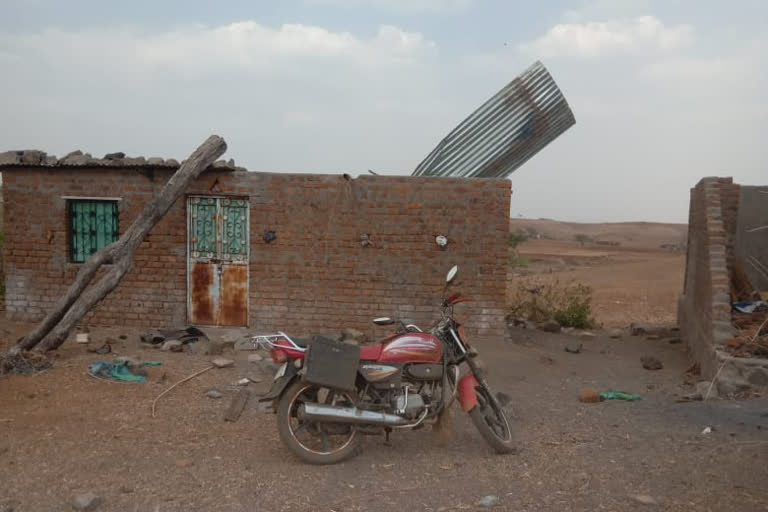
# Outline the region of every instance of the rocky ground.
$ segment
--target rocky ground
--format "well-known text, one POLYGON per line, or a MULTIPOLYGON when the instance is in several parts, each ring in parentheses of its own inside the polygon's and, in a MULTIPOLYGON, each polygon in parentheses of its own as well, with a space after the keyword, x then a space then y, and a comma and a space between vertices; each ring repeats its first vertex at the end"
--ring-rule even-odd
MULTIPOLYGON (((766 510, 768 499, 768 401, 761 397, 743 400, 676 401, 695 390, 696 378, 686 373, 690 363, 682 345, 623 333, 616 340, 601 332, 593 339, 514 328, 506 340, 487 341, 479 347, 495 388, 510 395, 520 454, 497 457, 484 443, 463 412, 454 410, 453 435, 442 442, 427 430, 395 434, 389 447, 378 437, 366 438, 360 456, 333 467, 313 467, 297 462, 279 442, 274 417, 251 401, 238 422, 224 422, 221 418, 237 388, 233 382, 249 376, 264 382, 249 385, 256 392, 267 388, 270 371, 265 363, 248 363, 249 352, 226 352, 237 363, 231 368, 211 370, 171 391, 158 402, 156 419, 151 417, 151 401, 172 383, 207 366, 212 356, 188 352, 172 353, 141 346, 136 332, 92 331, 92 344, 113 336, 115 353, 164 362, 164 366, 148 369, 148 383, 123 384, 91 378, 85 374, 89 362, 114 356, 88 353, 85 347, 68 341, 51 369, 34 376, 1 376, 0 385, 0 511, 69 510, 76 496, 94 493, 97 511, 373 511, 398 510, 450 511, 487 509, 516 511, 737 510, 766 510), (641 402, 580 403, 576 397, 584 387, 642 394, 641 402), (645 370, 641 358, 650 355, 663 364, 660 370, 645 370), (565 352, 564 347, 575 342, 582 345, 578 354, 565 352), (223 398, 208 398, 207 391, 217 389, 223 398)), ((8 325, 3 349, 25 326, 8 325)), ((234 336, 213 330, 210 337, 234 336)))

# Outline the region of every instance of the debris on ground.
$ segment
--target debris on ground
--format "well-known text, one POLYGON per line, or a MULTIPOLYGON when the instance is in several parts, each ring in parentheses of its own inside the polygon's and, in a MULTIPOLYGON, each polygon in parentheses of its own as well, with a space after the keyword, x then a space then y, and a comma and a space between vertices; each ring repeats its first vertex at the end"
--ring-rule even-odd
POLYGON ((679 328, 676 326, 672 326, 660 324, 642 323, 632 323, 630 326, 630 335, 635 336, 642 336, 655 335, 661 337, 668 337, 679 336, 679 328))
POLYGON ((704 428, 701 433, 703 435, 707 435, 711 433, 712 433, 713 429, 710 427, 708 426, 704 428))
POLYGON ((177 340, 184 344, 193 343, 202 339, 207 340, 208 338, 204 332, 193 326, 189 326, 185 328, 167 329, 153 329, 140 335, 140 339, 142 343, 154 345, 160 345, 169 340, 177 340))
POLYGON ((85 494, 79 495, 74 498, 72 502, 72 508, 77 511, 86 512, 91 512, 95 510, 101 503, 101 498, 97 495, 91 492, 85 494))
POLYGON ((259 349, 259 346, 250 338, 234 341, 233 349, 236 351, 254 351, 259 349))
POLYGON ((616 400, 633 401, 637 401, 642 400, 642 397, 639 395, 622 391, 618 391, 608 390, 610 391, 601 392, 599 395, 601 401, 606 400, 616 400))
POLYGON ((585 388, 580 392, 579 397, 579 401, 586 403, 596 403, 600 401, 600 393, 598 389, 592 388, 585 388))
POLYGON ((0 355, 0 375, 12 374, 27 375, 35 374, 46 370, 52 366, 52 362, 43 354, 36 352, 21 352, 15 355, 0 355))
POLYGON ((499 496, 489 495, 485 496, 478 501, 478 505, 484 507, 494 507, 499 505, 500 501, 499 496))
POLYGON ((538 325, 539 330, 552 333, 557 333, 561 332, 561 327, 559 323, 553 320, 549 320, 538 325))
POLYGON ((179 352, 183 351, 183 342, 180 340, 171 339, 173 340, 168 340, 162 343, 161 351, 179 352))
POLYGON ((110 344, 106 342, 100 346, 90 346, 86 348, 87 352, 91 353, 95 353, 101 355, 103 355, 111 353, 112 349, 110 344))
POLYGON ((224 368, 231 367, 235 364, 234 360, 219 357, 212 359, 211 362, 215 367, 220 368, 224 368))
POLYGON ((259 354, 250 354, 247 359, 249 363, 257 363, 262 361, 264 357, 259 354))
POLYGON ((582 347, 582 343, 569 343, 565 345, 564 351, 570 353, 575 354, 579 354, 581 351, 582 347))
POLYGON ((642 356, 640 360, 644 369, 653 371, 662 369, 663 365, 660 360, 652 356, 642 356))
POLYGON ((584 341, 590 341, 595 339, 597 335, 591 332, 585 331, 579 334, 579 339, 583 340, 584 341))
POLYGON ((249 378, 242 378, 233 383, 233 386, 246 386, 251 382, 249 378))
POLYGON ((610 331, 609 336, 612 339, 618 339, 622 338, 623 332, 622 330, 618 329, 614 329, 610 331))
POLYGON ((649 495, 631 495, 630 498, 639 503, 645 505, 656 505, 657 501, 653 497, 649 495))
MULTIPOLYGON (((732 315, 732 323, 739 331, 738 335, 727 340, 726 345, 726 349, 732 356, 749 358, 754 357, 768 357, 768 312, 761 309, 748 313, 734 311, 732 315)), ((765 303, 763 300, 759 303, 765 303)))
POLYGON ((206 396, 213 399, 219 399, 223 397, 222 393, 214 389, 211 389, 206 392, 206 396))
POLYGON ((234 422, 238 420, 242 413, 250 397, 250 391, 246 389, 241 389, 233 398, 227 410, 224 415, 224 421, 234 422))
POLYGON ((146 371, 141 367, 146 366, 157 366, 161 364, 155 361, 148 361, 139 363, 131 358, 117 358, 114 362, 96 361, 89 364, 87 372, 90 376, 97 378, 113 380, 124 382, 146 382, 146 371))

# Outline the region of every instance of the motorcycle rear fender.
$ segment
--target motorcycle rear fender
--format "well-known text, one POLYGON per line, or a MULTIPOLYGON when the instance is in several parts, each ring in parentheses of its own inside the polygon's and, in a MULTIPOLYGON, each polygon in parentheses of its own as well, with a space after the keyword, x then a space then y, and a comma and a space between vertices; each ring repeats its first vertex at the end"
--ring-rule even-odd
POLYGON ((471 411, 478 403, 475 387, 479 385, 473 374, 467 374, 460 379, 458 385, 458 400, 462 408, 466 412, 471 411))
POLYGON ((258 398, 257 402, 266 402, 278 400, 284 391, 298 375, 298 369, 289 361, 284 375, 277 380, 273 382, 271 389, 267 393, 258 398))

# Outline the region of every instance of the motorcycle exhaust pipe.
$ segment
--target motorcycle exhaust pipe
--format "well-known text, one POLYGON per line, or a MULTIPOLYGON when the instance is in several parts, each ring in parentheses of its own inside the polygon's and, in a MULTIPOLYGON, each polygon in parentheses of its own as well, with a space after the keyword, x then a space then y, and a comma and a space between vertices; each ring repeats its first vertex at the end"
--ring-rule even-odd
POLYGON ((305 403, 300 405, 296 415, 300 420, 335 423, 360 424, 370 424, 386 426, 396 426, 409 424, 408 420, 396 415, 370 411, 362 410, 355 407, 341 407, 312 403, 305 403))

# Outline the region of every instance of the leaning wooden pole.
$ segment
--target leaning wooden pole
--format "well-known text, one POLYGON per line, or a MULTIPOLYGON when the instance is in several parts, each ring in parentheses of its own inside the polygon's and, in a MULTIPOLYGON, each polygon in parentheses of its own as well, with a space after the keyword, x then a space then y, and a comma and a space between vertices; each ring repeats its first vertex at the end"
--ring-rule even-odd
POLYGON ((193 180, 225 152, 227 148, 226 143, 221 137, 213 135, 200 145, 171 177, 161 190, 117 241, 92 255, 82 266, 71 286, 33 331, 24 337, 11 349, 11 353, 32 349, 42 341, 42 350, 53 350, 59 347, 67 338, 72 328, 95 306, 114 289, 132 266, 134 254, 151 229, 160 221, 193 180), (111 267, 101 279, 89 287, 100 267, 106 263, 112 263, 111 267))

